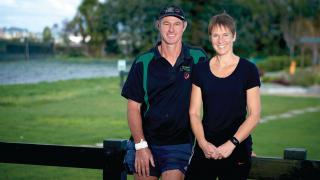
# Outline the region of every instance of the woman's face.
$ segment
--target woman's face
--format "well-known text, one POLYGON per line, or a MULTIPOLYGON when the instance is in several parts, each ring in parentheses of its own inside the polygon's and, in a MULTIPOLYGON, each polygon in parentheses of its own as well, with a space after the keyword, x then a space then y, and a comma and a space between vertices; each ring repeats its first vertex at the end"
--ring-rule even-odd
POLYGON ((214 49, 218 55, 224 55, 229 53, 233 53, 233 42, 235 41, 236 35, 236 34, 233 35, 229 28, 228 28, 224 26, 219 26, 219 25, 213 27, 211 33, 211 39, 212 45, 214 49))

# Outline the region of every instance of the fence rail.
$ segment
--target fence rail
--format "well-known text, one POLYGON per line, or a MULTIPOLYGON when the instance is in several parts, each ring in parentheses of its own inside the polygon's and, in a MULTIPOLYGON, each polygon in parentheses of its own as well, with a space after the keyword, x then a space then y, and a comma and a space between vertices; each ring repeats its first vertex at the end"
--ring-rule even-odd
MULTIPOLYGON (((0 142, 0 162, 3 163, 29 164, 38 165, 55 166, 80 168, 99 169, 103 170, 103 179, 114 180, 120 179, 125 180, 127 175, 122 164, 124 155, 126 148, 126 140, 105 140, 102 147, 67 146, 57 145, 33 144, 4 142, 0 142)), ((284 158, 262 157, 252 157, 252 166, 249 177, 251 179, 320 179, 320 161, 314 160, 306 160, 306 149, 289 148, 284 151, 284 158)))
POLYGON ((94 147, 72 146, 53 145, 37 144, 15 143, 4 142, 0 142, 0 162, 3 163, 29 164, 36 165, 56 166, 69 167, 81 168, 98 169, 103 169, 103 179, 126 179, 126 175, 124 170, 122 166, 122 162, 126 146, 126 140, 108 140, 103 142, 103 147, 94 147))

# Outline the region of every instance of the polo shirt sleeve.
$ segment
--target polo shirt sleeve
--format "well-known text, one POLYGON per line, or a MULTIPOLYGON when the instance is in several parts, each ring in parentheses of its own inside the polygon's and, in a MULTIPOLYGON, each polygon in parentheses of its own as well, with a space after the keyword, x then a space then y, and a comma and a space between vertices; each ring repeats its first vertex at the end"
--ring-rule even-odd
POLYGON ((202 49, 201 49, 203 53, 204 56, 200 57, 199 62, 201 63, 205 62, 209 60, 209 58, 206 52, 202 49))
POLYGON ((200 73, 199 75, 200 71, 199 70, 200 66, 198 66, 202 63, 198 63, 198 64, 193 65, 191 77, 192 83, 193 84, 199 87, 201 87, 201 86, 200 77, 199 79, 200 73))
POLYGON ((246 85, 246 90, 247 90, 254 87, 259 86, 259 87, 261 86, 260 79, 257 67, 256 66, 256 65, 250 62, 249 62, 248 66, 248 70, 245 72, 247 72, 246 76, 247 74, 246 80, 247 78, 246 85))
POLYGON ((139 103, 142 103, 144 98, 143 81, 143 68, 142 63, 138 63, 134 62, 130 70, 125 83, 122 90, 121 95, 127 99, 130 99, 139 103))

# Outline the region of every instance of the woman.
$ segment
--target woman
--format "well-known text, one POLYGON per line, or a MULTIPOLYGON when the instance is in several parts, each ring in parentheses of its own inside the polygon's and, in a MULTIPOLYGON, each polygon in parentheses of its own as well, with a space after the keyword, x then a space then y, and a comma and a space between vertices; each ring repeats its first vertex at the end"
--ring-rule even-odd
POLYGON ((259 91, 260 83, 258 71, 255 65, 247 60, 234 54, 233 49, 233 44, 236 39, 236 28, 234 19, 226 13, 222 13, 212 17, 208 29, 209 36, 213 47, 216 52, 216 56, 212 57, 210 61, 204 62, 199 64, 194 67, 192 77, 192 85, 191 102, 189 112, 192 129, 197 141, 194 150, 194 154, 189 165, 186 179, 216 179, 217 176, 220 179, 247 179, 251 164, 251 148, 252 142, 250 134, 258 123, 260 116, 260 93, 259 91), (203 120, 200 119, 201 109, 203 104, 203 120))

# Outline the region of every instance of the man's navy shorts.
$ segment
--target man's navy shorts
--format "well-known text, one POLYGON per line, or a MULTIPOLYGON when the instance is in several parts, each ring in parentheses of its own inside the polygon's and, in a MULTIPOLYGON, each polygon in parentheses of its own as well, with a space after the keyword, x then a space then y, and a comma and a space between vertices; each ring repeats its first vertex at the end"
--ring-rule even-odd
MULTIPOLYGON (((192 144, 178 144, 176 145, 162 145, 164 146, 149 145, 149 147, 152 153, 154 161, 155 161, 155 167, 153 167, 150 163, 150 176, 153 176, 160 177, 163 172, 169 170, 179 170, 184 174, 185 174, 192 152, 192 144)), ((124 164, 126 168, 128 173, 134 173, 136 172, 134 167, 135 159, 135 153, 134 142, 129 140, 127 144, 127 150, 124 161, 124 164)))

